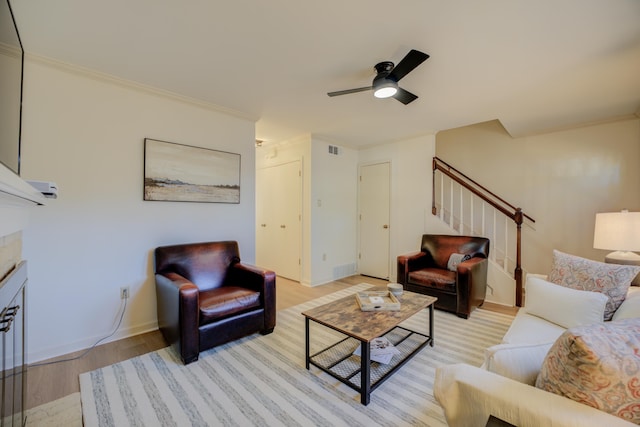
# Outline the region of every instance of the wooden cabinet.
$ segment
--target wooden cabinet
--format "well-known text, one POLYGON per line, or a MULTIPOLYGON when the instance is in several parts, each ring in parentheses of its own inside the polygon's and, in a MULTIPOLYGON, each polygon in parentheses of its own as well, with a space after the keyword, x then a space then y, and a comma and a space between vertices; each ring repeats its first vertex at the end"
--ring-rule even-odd
POLYGON ((26 411, 25 407, 26 401, 26 343, 25 312, 27 273, 26 261, 23 261, 12 270, 0 284, 0 356, 2 354, 0 378, 0 425, 17 427, 26 425, 26 411))

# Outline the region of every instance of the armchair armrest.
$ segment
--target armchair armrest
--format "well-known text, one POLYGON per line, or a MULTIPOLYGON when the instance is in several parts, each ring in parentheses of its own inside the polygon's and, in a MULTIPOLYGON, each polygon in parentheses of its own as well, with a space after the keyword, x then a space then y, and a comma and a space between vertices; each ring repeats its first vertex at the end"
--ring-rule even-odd
POLYGON ((276 319, 276 276, 275 272, 251 265, 238 262, 232 265, 229 273, 231 282, 232 283, 260 292, 263 306, 265 311, 265 330, 271 330, 275 327, 276 319))
POLYGON ((480 306, 484 301, 486 295, 488 262, 487 258, 474 257, 457 265, 457 296, 458 300, 457 305, 459 313, 469 314, 472 306, 480 306))
POLYGON ((397 282, 401 284, 406 284, 408 279, 408 272, 416 270, 426 267, 428 258, 426 253, 422 252, 407 253, 409 254, 399 255, 397 258, 397 282))
POLYGON ((434 386, 434 397, 443 408, 447 422, 450 427, 484 427, 491 414, 509 423, 522 427, 574 427, 595 426, 628 427, 636 425, 622 419, 591 407, 563 397, 467 364, 454 364, 437 368, 434 386))
POLYGON ((169 344, 176 347, 184 362, 187 363, 198 358, 199 351, 199 291, 197 286, 179 274, 173 273, 155 274, 157 301, 158 326, 169 344))

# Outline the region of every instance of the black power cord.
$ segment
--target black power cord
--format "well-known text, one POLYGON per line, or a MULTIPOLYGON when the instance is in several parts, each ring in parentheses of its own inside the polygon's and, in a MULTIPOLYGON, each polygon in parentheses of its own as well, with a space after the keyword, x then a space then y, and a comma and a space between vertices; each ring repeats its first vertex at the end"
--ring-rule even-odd
POLYGON ((81 354, 77 356, 70 358, 47 362, 38 363, 29 365, 29 368, 50 365, 65 362, 72 361, 80 359, 84 357, 103 341, 109 338, 115 334, 120 327, 123 319, 124 314, 126 310, 128 298, 124 298, 122 306, 121 304, 122 310, 118 322, 114 330, 108 335, 100 339, 90 347, 81 354))

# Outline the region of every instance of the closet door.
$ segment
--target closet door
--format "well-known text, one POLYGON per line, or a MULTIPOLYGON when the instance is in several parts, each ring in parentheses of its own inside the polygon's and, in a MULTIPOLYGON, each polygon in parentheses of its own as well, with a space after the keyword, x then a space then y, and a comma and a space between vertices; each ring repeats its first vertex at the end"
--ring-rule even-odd
POLYGON ((389 231, 390 215, 390 163, 380 163, 360 167, 359 183, 359 252, 358 269, 360 274, 383 279, 389 279, 389 257, 390 235, 389 231))
POLYGON ((271 184, 269 184, 273 179, 274 172, 273 168, 265 168, 256 170, 256 218, 257 222, 256 231, 256 263, 258 266, 276 271, 277 259, 273 250, 270 246, 270 242, 276 241, 274 215, 273 211, 275 207, 268 190, 271 184))
POLYGON ((302 228, 301 224, 302 188, 301 161, 295 161, 259 170, 256 175, 258 180, 256 186, 257 202, 257 265, 274 270, 278 276, 284 277, 299 282, 301 275, 302 228))

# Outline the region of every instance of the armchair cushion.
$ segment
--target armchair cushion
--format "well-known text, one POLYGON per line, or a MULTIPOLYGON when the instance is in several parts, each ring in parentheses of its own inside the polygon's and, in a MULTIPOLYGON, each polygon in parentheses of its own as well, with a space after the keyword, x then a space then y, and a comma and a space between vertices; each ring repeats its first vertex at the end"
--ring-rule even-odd
POLYGON ((216 320, 219 320, 234 314, 260 307, 260 293, 247 289, 234 286, 227 286, 201 292, 199 301, 200 309, 200 324, 206 324, 216 320))
POLYGON ((414 271, 409 273, 409 278, 412 283, 420 284, 424 286, 433 287, 452 292, 456 292, 456 272, 454 272, 437 268, 425 268, 420 270, 414 271))

